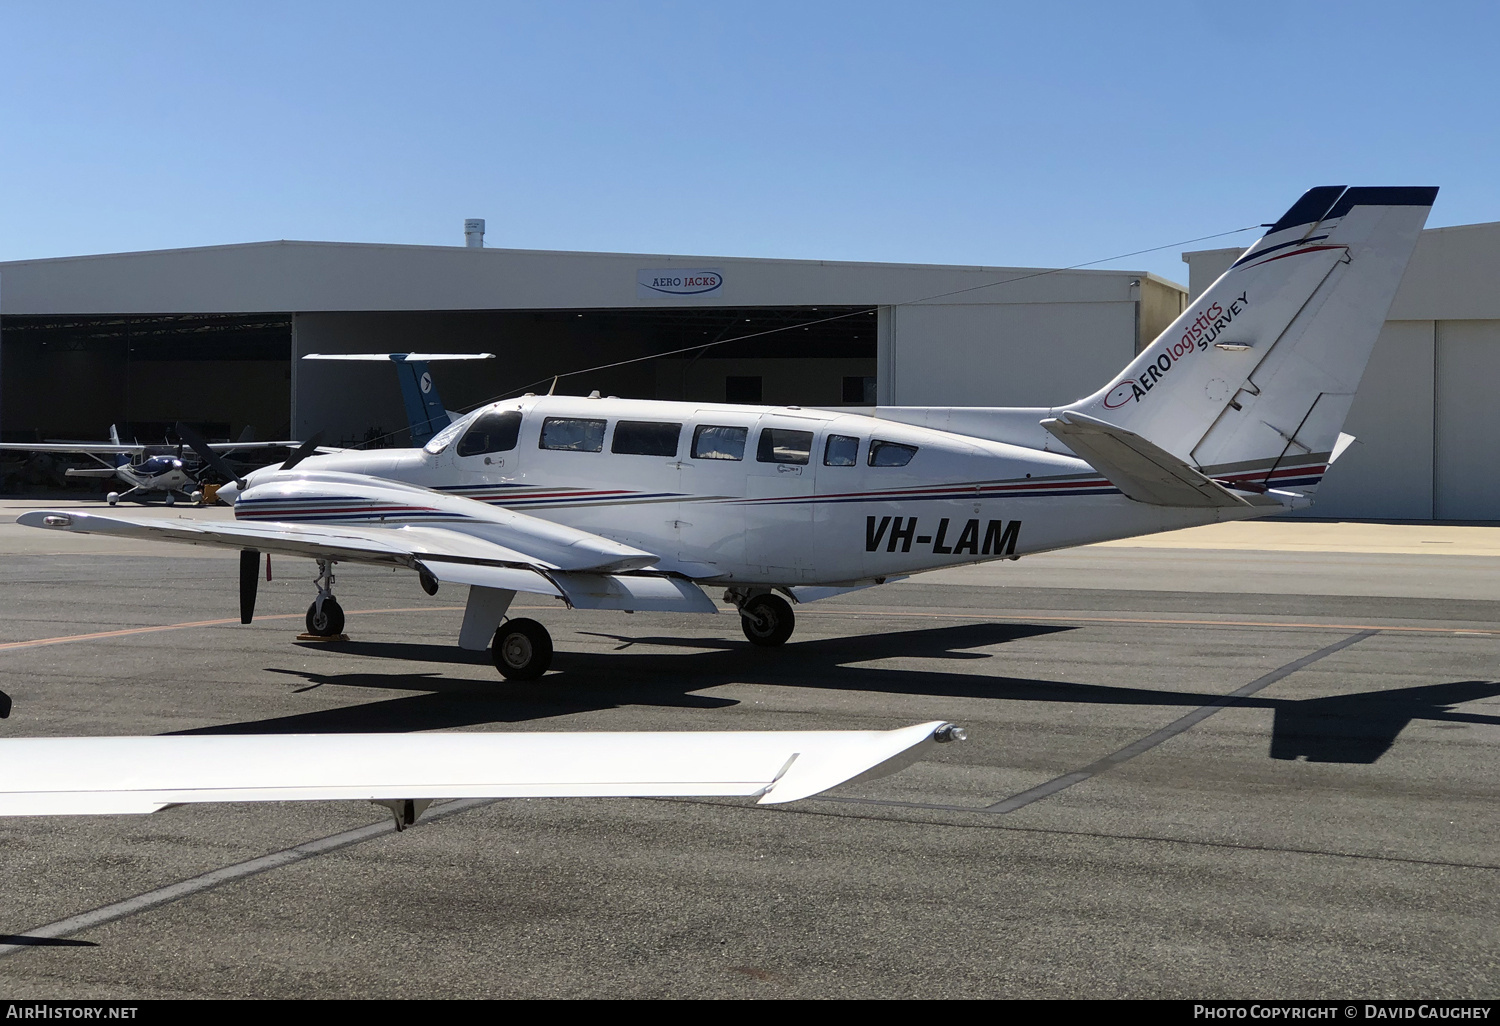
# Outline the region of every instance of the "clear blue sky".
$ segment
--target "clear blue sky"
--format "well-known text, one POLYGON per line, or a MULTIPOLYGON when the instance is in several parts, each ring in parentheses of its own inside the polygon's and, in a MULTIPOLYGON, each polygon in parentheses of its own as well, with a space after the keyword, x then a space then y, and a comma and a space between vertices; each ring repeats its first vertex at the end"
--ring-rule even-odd
MULTIPOLYGON (((458 245, 464 217, 486 217, 490 246, 1037 266, 1069 265, 1274 219, 1303 189, 1316 184, 1437 184, 1443 188, 1430 225, 1500 220, 1497 62, 1500 5, 1449 3, 975 3, 695 2, 397 3, 4 3, 0 23, 0 260, 292 238, 458 245)), ((1107 264, 1186 278, 1175 249, 1107 264)))

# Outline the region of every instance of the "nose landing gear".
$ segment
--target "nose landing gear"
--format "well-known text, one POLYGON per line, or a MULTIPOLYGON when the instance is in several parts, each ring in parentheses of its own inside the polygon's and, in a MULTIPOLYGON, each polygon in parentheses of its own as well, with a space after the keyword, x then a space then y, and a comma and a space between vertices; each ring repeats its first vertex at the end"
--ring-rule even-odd
POLYGON ((307 611, 305 622, 307 633, 320 637, 336 637, 344 632, 345 613, 331 592, 335 578, 330 560, 318 560, 319 574, 315 581, 319 594, 307 611))

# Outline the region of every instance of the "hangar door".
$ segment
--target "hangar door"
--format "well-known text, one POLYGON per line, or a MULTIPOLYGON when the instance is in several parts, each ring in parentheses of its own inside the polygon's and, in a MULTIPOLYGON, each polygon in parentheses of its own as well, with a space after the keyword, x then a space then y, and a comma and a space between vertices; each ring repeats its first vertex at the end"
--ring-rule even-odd
POLYGON ((1449 320, 1437 322, 1435 393, 1435 514, 1436 519, 1475 520, 1500 520, 1500 464, 1496 447, 1500 432, 1500 320, 1449 320))

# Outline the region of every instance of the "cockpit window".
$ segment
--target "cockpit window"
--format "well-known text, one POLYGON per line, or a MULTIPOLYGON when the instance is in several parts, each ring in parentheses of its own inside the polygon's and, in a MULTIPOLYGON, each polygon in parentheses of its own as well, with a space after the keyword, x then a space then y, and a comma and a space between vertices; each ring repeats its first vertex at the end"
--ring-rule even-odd
POLYGON ((809 462, 813 436, 813 432, 785 429, 765 428, 760 433, 756 461, 764 463, 805 464, 809 462))
POLYGON ((918 451, 918 447, 888 441, 872 440, 868 457, 868 465, 872 467, 902 467, 907 465, 918 451))
POLYGON ((517 444, 522 417, 518 411, 493 411, 480 415, 469 428, 459 442, 456 450, 459 457, 466 457, 513 450, 517 444))
POLYGON ((846 467, 855 466, 857 463, 860 440, 856 437, 832 434, 827 437, 825 448, 825 454, 823 462, 825 466, 846 467))
POLYGON ((424 451, 430 454, 438 454, 445 450, 467 427, 479 414, 472 413, 453 422, 432 437, 424 446, 424 451))
POLYGON ((606 421, 598 419, 551 417, 544 420, 538 446, 543 449, 591 452, 602 452, 606 421))

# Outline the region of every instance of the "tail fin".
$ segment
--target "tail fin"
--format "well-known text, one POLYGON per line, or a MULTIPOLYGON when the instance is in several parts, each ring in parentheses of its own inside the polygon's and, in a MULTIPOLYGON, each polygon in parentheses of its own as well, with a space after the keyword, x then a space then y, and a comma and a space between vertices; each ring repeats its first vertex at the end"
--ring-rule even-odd
POLYGON ((371 361, 391 361, 397 364, 397 377, 400 384, 413 446, 423 446, 433 435, 449 425, 451 418, 441 401, 427 364, 434 361, 493 359, 495 354, 391 353, 387 354, 305 354, 302 359, 319 360, 371 361))
MULTIPOLYGON (((116 453, 111 456, 111 465, 117 468, 130 463, 130 459, 129 455, 122 453, 116 453)), ((109 431, 110 444, 117 446, 122 445, 116 424, 111 424, 109 431)))
POLYGON ((1329 461, 1357 386, 1438 189, 1422 187, 1369 188, 1332 186, 1311 189, 1253 246, 1105 389, 1056 412, 1080 414, 1135 433, 1214 478, 1252 491, 1272 487, 1317 485, 1329 461))

